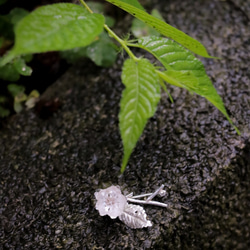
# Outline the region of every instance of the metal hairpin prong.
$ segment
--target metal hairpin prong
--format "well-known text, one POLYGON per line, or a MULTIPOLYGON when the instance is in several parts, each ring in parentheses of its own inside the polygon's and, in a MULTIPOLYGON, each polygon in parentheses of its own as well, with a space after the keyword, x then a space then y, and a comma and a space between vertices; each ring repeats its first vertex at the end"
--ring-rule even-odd
POLYGON ((133 192, 132 192, 128 194, 127 193, 126 198, 130 198, 133 197, 133 192))
MULTIPOLYGON (((128 194, 129 195, 126 195, 127 198, 131 198, 135 199, 147 197, 152 197, 150 199, 151 200, 157 195, 161 197, 162 197, 166 194, 166 190, 163 190, 164 186, 165 185, 161 185, 161 187, 157 189, 154 193, 149 193, 137 195, 133 196, 133 192, 128 194)), ((148 199, 150 198, 146 199, 148 200, 148 199)))
POLYGON ((142 195, 131 196, 131 194, 127 195, 126 197, 128 201, 133 203, 142 204, 154 205, 168 208, 169 207, 168 204, 162 203, 161 202, 153 201, 152 200, 156 195, 160 194, 162 195, 166 193, 164 192, 162 192, 164 187, 164 185, 161 185, 161 187, 157 189, 154 193, 140 194, 142 195), (137 198, 142 198, 144 197, 148 197, 147 200, 141 200, 137 198))
POLYGON ((160 188, 159 188, 153 193, 151 193, 153 194, 149 196, 146 201, 151 201, 159 192, 160 194, 160 192, 164 187, 163 183, 160 188))
POLYGON ((129 202, 140 204, 153 205, 163 207, 170 211, 171 213, 175 213, 167 204, 152 200, 156 195, 163 196, 166 192, 163 185, 154 192, 153 193, 149 193, 133 196, 133 192, 127 195, 123 195, 119 186, 113 185, 105 189, 101 189, 94 194, 96 199, 96 204, 95 206, 101 216, 109 215, 111 219, 119 218, 123 222, 129 227, 134 229, 139 228, 150 227, 153 225, 151 221, 147 219, 147 215, 143 207, 139 205, 129 204, 129 202))
POLYGON ((130 195, 131 194, 127 195, 127 197, 135 199, 147 197, 153 194, 154 193, 148 193, 144 194, 133 196, 134 195, 130 196, 130 195))
POLYGON ((168 204, 163 203, 155 201, 153 201, 139 200, 131 198, 127 198, 128 201, 134 203, 141 204, 152 205, 164 207, 168 208, 169 207, 168 204))

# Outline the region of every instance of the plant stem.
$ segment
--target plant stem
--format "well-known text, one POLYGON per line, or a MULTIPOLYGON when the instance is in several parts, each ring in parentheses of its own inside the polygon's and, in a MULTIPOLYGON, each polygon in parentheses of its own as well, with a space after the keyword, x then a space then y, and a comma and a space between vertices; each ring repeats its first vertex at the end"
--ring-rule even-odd
MULTIPOLYGON (((108 32, 109 36, 114 38, 124 49, 130 57, 132 59, 137 62, 137 61, 141 60, 140 59, 136 57, 126 44, 126 42, 115 34, 105 23, 104 25, 104 29, 108 32)), ((93 12, 85 2, 84 0, 79 0, 84 7, 89 11, 87 12, 93 13, 93 12)))
POLYGON ((122 39, 117 36, 105 23, 104 27, 105 29, 111 37, 113 37, 117 42, 121 44, 121 45, 127 53, 133 60, 137 62, 137 61, 141 60, 140 59, 136 57, 126 44, 126 42, 122 39))
POLYGON ((79 0, 84 7, 91 13, 93 13, 93 12, 85 2, 86 1, 80 0, 79 0))

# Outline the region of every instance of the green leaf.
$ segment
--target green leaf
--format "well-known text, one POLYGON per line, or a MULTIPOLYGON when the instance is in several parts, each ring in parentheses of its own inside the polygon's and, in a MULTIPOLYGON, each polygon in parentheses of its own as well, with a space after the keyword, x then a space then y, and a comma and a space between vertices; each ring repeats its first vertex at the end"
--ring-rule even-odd
POLYGON ((25 93, 21 93, 17 95, 17 97, 16 95, 14 99, 14 103, 13 107, 16 113, 18 113, 22 111, 23 109, 23 102, 27 100, 27 95, 25 93))
POLYGON ((7 0, 0 0, 0 5, 4 4, 7 0))
POLYGON ((6 117, 10 115, 10 111, 9 110, 5 108, 0 105, 0 117, 2 118, 6 117))
POLYGON ((165 21, 161 14, 157 9, 153 9, 151 13, 152 16, 157 18, 165 22, 165 21))
POLYGON ((106 67, 112 66, 115 61, 117 56, 117 49, 114 44, 110 38, 107 34, 108 33, 103 32, 103 33, 99 35, 98 40, 87 47, 87 55, 96 65, 106 67))
POLYGON ((10 19, 10 21, 14 26, 22 19, 30 13, 26 10, 22 8, 15 8, 13 9, 12 9, 8 15, 10 19))
POLYGON ((14 64, 13 64, 18 73, 25 76, 30 76, 32 73, 32 69, 28 66, 26 64, 24 59, 20 57, 18 59, 17 57, 14 61, 14 64))
POLYGON ((105 24, 110 28, 112 28, 115 24, 115 19, 109 16, 105 16, 105 24))
POLYGON ((35 105, 40 95, 38 91, 36 90, 32 90, 30 94, 28 96, 26 101, 25 102, 25 106, 29 109, 33 108, 35 105))
POLYGON ((31 62, 32 58, 33 60, 33 55, 31 54, 26 54, 22 56, 22 57, 26 63, 31 62))
POLYGON ((199 42, 193 38, 189 36, 183 32, 177 29, 163 21, 155 17, 154 17, 146 12, 135 7, 131 5, 118 0, 105 0, 113 4, 126 11, 132 15, 146 23, 148 25, 154 28, 160 33, 165 36, 170 38, 181 44, 188 49, 193 52, 204 57, 211 57, 207 52, 206 48, 199 42))
POLYGON ((67 60, 67 62, 72 63, 76 62, 78 60, 83 57, 87 57, 91 59, 96 65, 104 67, 108 67, 112 65, 115 61, 117 56, 117 49, 116 45, 112 42, 111 38, 108 36, 106 32, 102 32, 97 38, 97 40, 88 46, 84 47, 76 48, 69 50, 59 52, 61 56, 67 60))
POLYGON ((0 68, 0 79, 1 79, 8 81, 17 81, 20 77, 19 73, 16 70, 13 64, 14 63, 9 63, 1 67, 0 68))
POLYGON ((13 24, 11 22, 9 15, 0 15, 0 31, 1 37, 3 37, 8 40, 13 40, 14 36, 13 28, 13 24))
MULTIPOLYGON (((102 3, 90 1, 87 1, 86 3, 91 10, 95 13, 103 14, 105 12, 104 8, 104 4, 102 3)), ((114 18, 105 15, 105 22, 109 27, 113 27, 115 23, 115 22, 114 18)))
POLYGON ((98 13, 100 14, 104 12, 104 4, 102 3, 91 1, 86 1, 86 3, 89 7, 94 13, 98 13))
POLYGON ((25 87, 21 85, 13 84, 9 84, 7 87, 8 91, 9 91, 13 98, 17 97, 16 96, 25 92, 25 87))
POLYGON ((14 38, 14 33, 13 29, 18 22, 24 17, 30 13, 26 10, 21 8, 14 8, 6 15, 0 15, 0 35, 8 39, 13 40, 14 38))
POLYGON ((7 87, 9 92, 10 92, 14 99, 14 103, 13 107, 16 113, 20 113, 23 108, 23 107, 22 103, 27 100, 27 95, 23 92, 25 92, 25 87, 21 85, 13 84, 9 84, 7 87))
MULTIPOLYGON (((104 16, 100 14, 93 14, 89 13, 82 7, 74 4, 66 3, 57 3, 59 4, 46 5, 38 8, 20 21, 17 25, 15 31, 16 41, 13 49, 9 55, 18 55, 28 53, 37 53, 49 51, 62 50, 85 46, 89 44, 94 40, 96 36, 102 32, 104 23, 104 16)), ((8 55, 7 60, 12 59, 8 55)), ((6 63, 5 59, 2 63, 6 63)))
POLYGON ((120 0, 123 2, 131 5, 141 10, 145 11, 144 7, 136 0, 120 0))
POLYGON ((0 94, 0 103, 6 103, 8 100, 6 96, 1 96, 0 94))
MULTIPOLYGON (((227 113, 222 100, 218 94, 206 72, 202 62, 197 59, 193 54, 178 44, 170 40, 165 38, 155 37, 149 37, 145 38, 142 38, 138 40, 139 47, 144 49, 153 54, 163 65, 168 71, 163 72, 159 72, 160 77, 161 77, 167 82, 173 85, 180 87, 185 88, 190 91, 200 95, 204 97, 209 101, 223 113, 231 124, 233 123, 227 113)), ((238 129, 235 127, 236 131, 239 133, 238 129)))
POLYGON ((87 47, 77 47, 79 48, 74 48, 69 50, 61 51, 60 52, 60 56, 65 59, 66 59, 67 62, 71 64, 74 63, 81 58, 86 57, 86 53, 87 47))
POLYGON ((153 116, 160 98, 160 87, 155 69, 153 65, 146 59, 141 59, 137 62, 131 59, 127 59, 124 64, 122 72, 122 81, 126 88, 123 92, 122 97, 120 104, 119 123, 120 131, 123 143, 124 153, 121 171, 122 173, 125 169, 130 156, 137 142, 140 137, 149 118, 153 116))
MULTIPOLYGON (((131 32, 132 30, 133 35, 137 38, 148 36, 160 36, 160 33, 158 32, 153 28, 149 26, 142 21, 138 19, 135 18, 132 23, 131 32)), ((164 20, 160 14, 156 9, 153 9, 151 15, 160 19, 164 21, 164 20)))

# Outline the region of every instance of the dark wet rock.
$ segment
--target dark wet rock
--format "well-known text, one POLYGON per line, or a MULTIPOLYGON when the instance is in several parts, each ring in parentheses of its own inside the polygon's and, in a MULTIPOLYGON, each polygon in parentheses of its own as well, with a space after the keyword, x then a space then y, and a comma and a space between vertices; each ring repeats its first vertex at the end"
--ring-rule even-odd
POLYGON ((122 156, 122 146, 118 128, 119 101, 123 87, 120 81, 121 60, 111 69, 101 69, 86 61, 80 62, 71 69, 44 94, 44 100, 53 100, 57 97, 62 105, 46 119, 42 119, 32 110, 14 116, 0 132, 0 243, 2 249, 198 249, 247 249, 249 245, 250 203, 249 183, 250 153, 249 147, 250 123, 249 74, 248 68, 249 56, 249 31, 246 18, 241 12, 249 7, 242 1, 234 1, 241 9, 236 8, 227 1, 195 1, 191 6, 189 1, 159 1, 158 7, 162 10, 167 21, 203 42, 211 54, 223 58, 218 60, 203 59, 207 70, 223 99, 231 117, 242 132, 239 137, 223 116, 215 108, 202 98, 177 88, 169 87, 174 100, 172 105, 164 93, 156 114, 148 123, 145 131, 134 152, 123 176, 119 175, 120 163, 122 156), (124 193, 134 192, 135 194, 150 192, 162 184, 166 185, 167 194, 161 201, 170 203, 174 213, 162 208, 145 206, 146 211, 153 224, 151 228, 135 230, 128 228, 118 220, 112 220, 107 216, 101 217, 95 209, 94 190, 111 185, 120 185, 124 193))

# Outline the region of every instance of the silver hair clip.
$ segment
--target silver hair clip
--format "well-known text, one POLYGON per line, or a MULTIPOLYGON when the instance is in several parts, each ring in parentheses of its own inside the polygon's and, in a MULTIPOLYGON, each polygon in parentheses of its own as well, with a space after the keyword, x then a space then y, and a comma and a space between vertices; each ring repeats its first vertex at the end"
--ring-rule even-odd
POLYGON ((152 226, 151 221, 147 220, 147 216, 145 211, 142 207, 138 205, 128 204, 128 202, 149 205, 153 205, 168 208, 168 204, 162 203, 157 201, 153 201, 153 199, 156 195, 163 197, 166 193, 165 189, 163 191, 164 185, 160 185, 162 186, 155 191, 156 192, 132 196, 134 195, 132 193, 125 196, 122 194, 119 186, 111 186, 108 188, 99 190, 98 192, 95 192, 95 197, 97 201, 95 206, 101 216, 108 215, 113 219, 118 217, 122 221, 128 226, 132 228, 140 228, 152 226), (140 199, 147 197, 147 200, 140 199))

